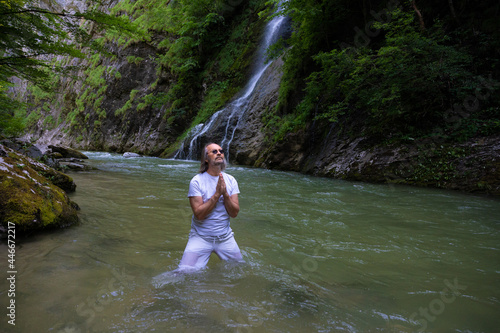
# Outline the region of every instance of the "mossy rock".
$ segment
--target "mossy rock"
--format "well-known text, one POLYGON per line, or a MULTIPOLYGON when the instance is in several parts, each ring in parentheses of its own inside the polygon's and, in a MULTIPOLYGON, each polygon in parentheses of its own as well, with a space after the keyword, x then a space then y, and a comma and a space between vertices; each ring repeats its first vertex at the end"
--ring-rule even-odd
POLYGON ((0 147, 7 155, 0 157, 0 234, 6 234, 8 222, 16 224, 16 235, 29 235, 44 230, 69 226, 78 222, 77 205, 69 199, 65 192, 36 170, 46 170, 47 174, 51 168, 5 147, 0 147))
POLYGON ((74 149, 68 147, 60 146, 49 145, 48 147, 52 152, 53 153, 58 153, 64 158, 73 158, 84 159, 88 159, 88 156, 74 149))

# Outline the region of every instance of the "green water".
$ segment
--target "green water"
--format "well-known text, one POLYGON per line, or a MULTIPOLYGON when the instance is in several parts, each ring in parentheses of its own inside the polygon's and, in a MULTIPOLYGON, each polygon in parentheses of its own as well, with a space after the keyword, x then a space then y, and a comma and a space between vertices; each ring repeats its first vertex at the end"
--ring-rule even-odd
MULTIPOLYGON (((172 276, 167 273, 177 267, 187 241, 191 212, 186 196, 189 181, 199 168, 195 162, 147 158, 125 159, 119 155, 89 152, 90 162, 100 170, 71 174, 78 186, 71 198, 80 205, 81 225, 35 237, 16 245, 16 327, 7 324, 8 280, 0 280, 2 309, 0 332, 420 332, 497 332, 500 322, 500 200, 437 190, 348 182, 289 173, 231 166, 227 172, 236 177, 240 186, 240 215, 231 222, 246 264, 227 264, 213 255, 206 270, 186 276, 172 276)), ((7 246, 3 241, 0 245, 0 258, 5 277, 7 269, 7 246)))

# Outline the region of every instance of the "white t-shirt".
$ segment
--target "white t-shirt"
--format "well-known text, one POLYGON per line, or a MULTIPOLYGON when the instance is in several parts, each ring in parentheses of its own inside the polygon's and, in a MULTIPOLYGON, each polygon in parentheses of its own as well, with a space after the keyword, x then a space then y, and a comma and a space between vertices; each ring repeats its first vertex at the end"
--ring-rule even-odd
MULTIPOLYGON (((201 236, 220 236, 225 235, 231 232, 230 223, 230 217, 227 212, 224 205, 224 197, 221 195, 215 207, 207 216, 204 220, 197 220, 193 213, 191 228, 201 236)), ((204 202, 210 199, 215 193, 219 176, 212 176, 205 171, 194 176, 190 182, 188 196, 189 197, 201 196, 204 202)), ((222 172, 226 187, 229 196, 240 193, 236 179, 232 176, 223 172, 222 172)))

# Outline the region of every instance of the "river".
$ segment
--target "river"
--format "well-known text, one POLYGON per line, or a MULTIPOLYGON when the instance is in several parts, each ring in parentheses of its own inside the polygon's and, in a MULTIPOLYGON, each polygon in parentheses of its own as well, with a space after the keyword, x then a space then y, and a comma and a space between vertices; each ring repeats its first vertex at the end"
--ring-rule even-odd
MULTIPOLYGON (((213 255, 206 269, 189 275, 173 275, 169 273, 177 267, 187 241, 191 212, 186 195, 189 181, 199 168, 197 162, 151 158, 124 158, 118 154, 85 152, 98 170, 71 174, 77 184, 77 191, 70 197, 81 206, 80 225, 32 237, 16 245, 16 327, 8 325, 6 294, 8 280, 1 280, 3 317, 0 324, 1 332, 325 332, 496 332, 500 324, 500 203, 498 199, 446 191, 402 186, 378 185, 313 177, 301 174, 235 166, 230 166, 227 171, 239 180, 241 213, 231 223, 245 260, 243 264, 225 263, 213 255)), ((7 264, 7 246, 3 241, 0 245, 0 261, 7 264)))

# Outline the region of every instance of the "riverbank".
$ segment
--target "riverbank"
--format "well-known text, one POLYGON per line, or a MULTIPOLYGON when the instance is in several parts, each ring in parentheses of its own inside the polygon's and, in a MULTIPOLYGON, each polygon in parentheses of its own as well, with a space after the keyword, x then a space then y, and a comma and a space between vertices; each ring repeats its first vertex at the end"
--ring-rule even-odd
MULTIPOLYGON (((261 129, 262 111, 258 113, 253 112, 249 117, 242 120, 242 124, 237 131, 238 136, 229 150, 230 162, 239 165, 275 170, 299 172, 316 176, 372 183, 386 183, 445 189, 470 193, 500 196, 500 135, 474 138, 461 143, 447 143, 429 139, 396 144, 372 145, 367 138, 341 138, 335 135, 333 130, 325 136, 319 135, 320 131, 312 127, 308 129, 287 134, 286 138, 280 142, 270 143, 261 129)), ((264 110, 261 104, 272 103, 273 96, 268 94, 255 110, 264 110)), ((95 150, 94 146, 78 146, 82 150, 95 150)), ((125 153, 126 148, 109 151, 115 153, 125 153)), ((149 156, 173 157, 176 153, 165 156, 158 154, 149 156)), ((143 155, 148 156, 145 152, 135 150, 143 155)), ((191 154, 196 157, 200 154, 196 152, 191 154)), ((58 144, 65 142, 59 139, 58 144)))
POLYGON ((0 144, 0 237, 5 236, 11 224, 15 225, 15 232, 17 236, 28 235, 45 230, 64 227, 78 223, 77 204, 71 201, 65 191, 60 187, 64 187, 69 191, 74 190, 74 184, 71 178, 45 165, 0 144), (56 187, 55 182, 61 185, 56 187))
POLYGON ((288 137, 284 142, 271 147, 255 165, 260 167, 301 172, 313 175, 373 183, 389 183, 438 188, 496 196, 500 196, 500 136, 475 138, 463 143, 440 143, 429 139, 411 143, 372 146, 365 138, 357 138, 343 141, 335 137, 318 141, 313 138, 314 132, 309 132, 309 135, 299 132, 288 137))
POLYGON ((4 238, 9 230, 13 228, 17 237, 32 235, 46 230, 62 228, 79 223, 78 213, 79 206, 69 198, 68 194, 76 191, 76 185, 72 178, 60 170, 88 170, 93 169, 82 161, 87 158, 84 154, 65 147, 55 146, 48 147, 49 151, 43 152, 37 147, 28 142, 12 139, 1 139, 0 144, 0 238, 4 238))

